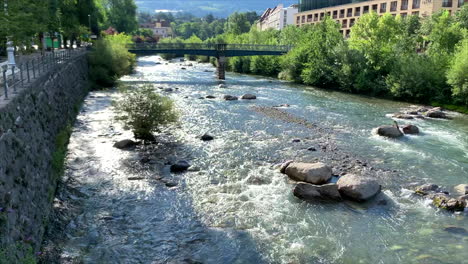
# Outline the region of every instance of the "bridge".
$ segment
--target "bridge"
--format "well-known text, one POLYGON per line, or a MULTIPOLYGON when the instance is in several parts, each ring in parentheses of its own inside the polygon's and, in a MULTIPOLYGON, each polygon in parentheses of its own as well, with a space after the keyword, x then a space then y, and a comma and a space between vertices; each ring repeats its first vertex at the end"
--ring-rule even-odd
POLYGON ((288 53, 292 48, 292 46, 278 45, 263 45, 241 44, 227 44, 185 43, 162 43, 158 44, 152 43, 134 43, 128 47, 129 52, 141 55, 152 54, 166 54, 189 55, 196 55, 213 57, 217 57, 217 74, 219 79, 225 79, 225 69, 226 57, 247 56, 264 56, 268 55, 273 56, 279 56, 288 53))

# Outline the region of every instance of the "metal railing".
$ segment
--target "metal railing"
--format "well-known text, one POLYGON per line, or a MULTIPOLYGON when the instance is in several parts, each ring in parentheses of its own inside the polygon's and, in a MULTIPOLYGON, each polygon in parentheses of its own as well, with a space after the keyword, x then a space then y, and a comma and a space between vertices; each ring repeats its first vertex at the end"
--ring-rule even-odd
POLYGON ((158 44, 150 43, 135 43, 128 46, 129 50, 179 50, 231 50, 254 51, 270 51, 287 52, 291 50, 293 46, 283 45, 266 45, 244 44, 219 44, 179 43, 162 43, 158 44))
POLYGON ((29 58, 15 65, 3 65, 0 69, 0 95, 3 99, 8 100, 11 93, 16 94, 18 90, 27 86, 38 78, 55 72, 62 66, 68 62, 85 53, 87 49, 85 46, 81 48, 62 50, 59 51, 49 52, 41 56, 29 58))

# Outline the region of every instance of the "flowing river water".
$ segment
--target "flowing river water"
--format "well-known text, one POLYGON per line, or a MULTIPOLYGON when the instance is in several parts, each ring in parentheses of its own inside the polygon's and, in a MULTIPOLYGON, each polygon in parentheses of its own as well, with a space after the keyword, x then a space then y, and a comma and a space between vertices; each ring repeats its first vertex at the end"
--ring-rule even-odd
POLYGON ((65 178, 55 202, 56 217, 69 214, 71 221, 48 232, 61 263, 255 263, 468 263, 468 233, 459 230, 468 230, 468 213, 455 214, 435 209, 428 201, 412 195, 414 184, 435 183, 449 190, 455 185, 468 182, 468 117, 454 113, 452 120, 415 119, 408 122, 419 126, 422 134, 397 140, 387 139, 371 134, 372 129, 383 124, 393 124, 388 115, 409 106, 403 103, 321 90, 268 78, 227 73, 226 88, 219 87, 210 64, 195 64, 183 71, 179 62, 167 63, 156 56, 139 57, 136 73, 122 78, 122 82, 132 85, 153 84, 157 90, 173 99, 180 114, 179 125, 168 128, 158 137, 158 145, 138 146, 136 150, 119 150, 112 147, 114 142, 131 137, 131 133, 122 129, 113 119, 112 98, 120 97, 116 91, 93 92, 86 100, 71 137, 65 178), (288 159, 303 161, 319 160, 332 163, 335 174, 354 167, 374 175, 383 186, 383 193, 367 204, 303 202, 292 195, 293 183, 272 166, 288 159), (283 111, 308 122, 314 127, 263 114, 254 107, 269 107, 280 104, 290 104, 283 111), (192 164, 191 171, 181 174, 170 174, 167 164, 180 159, 187 160, 192 164), (224 101, 221 96, 228 94, 240 96, 245 93, 257 94, 257 100, 224 101), (207 131, 214 136, 215 141, 203 142, 198 138, 207 131), (157 87, 174 88, 174 92, 165 92, 157 87), (198 99, 213 94, 217 99, 198 99), (308 147, 315 147, 318 151, 308 151, 308 147), (339 163, 343 156, 348 161, 339 163), (297 137, 301 142, 291 143, 297 137))

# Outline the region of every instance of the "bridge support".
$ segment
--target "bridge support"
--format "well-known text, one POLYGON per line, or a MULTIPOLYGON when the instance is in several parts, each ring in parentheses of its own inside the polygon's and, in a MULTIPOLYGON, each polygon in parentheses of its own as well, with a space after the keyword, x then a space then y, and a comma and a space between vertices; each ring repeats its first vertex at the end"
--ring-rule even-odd
POLYGON ((217 57, 217 73, 218 79, 223 80, 225 80, 225 69, 226 57, 224 56, 219 56, 221 57, 217 57))

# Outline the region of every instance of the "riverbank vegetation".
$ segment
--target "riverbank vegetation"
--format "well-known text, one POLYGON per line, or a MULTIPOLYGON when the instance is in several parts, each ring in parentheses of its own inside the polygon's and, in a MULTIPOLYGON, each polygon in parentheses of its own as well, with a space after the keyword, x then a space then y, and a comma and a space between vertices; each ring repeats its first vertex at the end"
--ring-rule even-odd
POLYGON ((94 43, 93 48, 89 55, 90 75, 91 84, 95 87, 92 88, 107 87, 112 87, 121 76, 131 73, 136 63, 136 56, 128 51, 126 46, 131 43, 131 37, 123 34, 110 35, 106 35, 94 43))
MULTIPOLYGON (((468 112, 468 23, 466 19, 468 12, 468 6, 466 5, 452 17, 447 11, 436 13, 429 17, 423 18, 416 16, 403 17, 386 14, 382 16, 372 12, 361 17, 352 28, 349 38, 344 39, 340 31, 340 25, 329 17, 325 18, 322 23, 300 27, 290 26, 280 31, 276 30, 258 31, 254 25, 246 32, 239 31, 226 32, 215 37, 206 39, 205 43, 265 44, 276 45, 290 45, 295 47, 285 56, 258 56, 229 58, 227 66, 230 71, 276 77, 322 88, 389 98, 420 103, 444 105, 456 110, 468 112)), ((188 43, 198 37, 194 35, 189 39, 173 39, 165 42, 184 42, 188 43)))
POLYGON ((152 85, 147 85, 136 88, 125 87, 121 88, 123 93, 122 98, 114 102, 114 106, 116 110, 116 120, 117 120, 123 123, 125 128, 132 130, 135 138, 138 139, 153 141, 154 139, 153 132, 158 132, 161 127, 163 126, 177 121, 177 113, 175 110, 173 101, 156 93, 152 85))

